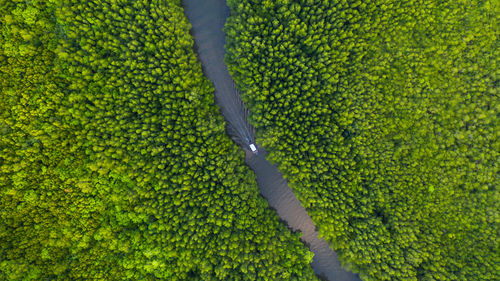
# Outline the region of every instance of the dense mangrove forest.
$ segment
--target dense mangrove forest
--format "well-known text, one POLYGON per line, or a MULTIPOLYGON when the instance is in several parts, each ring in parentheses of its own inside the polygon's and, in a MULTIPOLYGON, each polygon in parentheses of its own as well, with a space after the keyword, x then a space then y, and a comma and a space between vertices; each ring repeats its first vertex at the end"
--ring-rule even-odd
POLYGON ((0 0, 0 280, 360 280, 500 280, 500 185, 499 4, 490 0, 453 1, 339 0, 184 0, 0 0), (257 155, 249 150, 250 143, 259 149, 257 155))
POLYGON ((213 101, 213 87, 204 76, 194 53, 189 24, 178 1, 30 1, 1 2, 0 9, 3 31, 0 43, 0 280, 315 280, 311 265, 312 255, 295 234, 290 232, 259 194, 253 173, 244 164, 244 153, 226 136, 223 119, 213 101))
POLYGON ((276 163, 323 236, 339 254, 341 262, 348 264, 366 280, 499 280, 499 165, 500 161, 499 75, 498 4, 493 1, 393 1, 389 0, 353 1, 271 1, 227 0, 232 12, 226 26, 229 69, 250 112, 249 117, 256 130, 256 141, 268 149, 268 159, 276 163))

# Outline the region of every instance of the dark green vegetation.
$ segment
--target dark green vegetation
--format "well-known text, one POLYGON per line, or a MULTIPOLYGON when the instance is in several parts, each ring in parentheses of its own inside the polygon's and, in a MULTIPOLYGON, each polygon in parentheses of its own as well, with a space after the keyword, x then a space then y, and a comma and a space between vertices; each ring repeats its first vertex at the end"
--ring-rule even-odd
POLYGON ((315 280, 310 266, 311 254, 278 220, 258 193, 253 174, 243 165, 242 152, 225 136, 223 120, 213 102, 212 87, 204 77, 192 49, 193 42, 188 33, 189 25, 177 1, 2 1, 0 5, 1 36, 0 41, 0 280, 261 280, 315 280))
POLYGON ((278 164, 321 232, 338 252, 343 262, 366 280, 500 280, 499 199, 499 96, 498 1, 287 1, 252 1, 230 0, 231 18, 226 26, 229 69, 250 109, 252 121, 257 130, 257 140, 270 151, 269 159, 278 164))

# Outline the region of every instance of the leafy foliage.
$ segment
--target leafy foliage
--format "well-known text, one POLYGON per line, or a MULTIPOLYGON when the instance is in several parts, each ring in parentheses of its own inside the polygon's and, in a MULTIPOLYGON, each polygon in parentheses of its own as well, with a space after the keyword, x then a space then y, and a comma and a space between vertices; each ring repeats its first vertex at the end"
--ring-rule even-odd
POLYGON ((0 280, 116 280, 120 279, 141 280, 308 280, 316 279, 310 265, 312 255, 278 219, 258 193, 253 174, 242 163, 242 153, 225 135, 223 121, 213 102, 212 87, 204 77, 192 49, 193 43, 188 33, 189 25, 177 1, 16 1, 1 1, 0 75, 0 280))
POLYGON ((498 84, 498 4, 493 1, 396 1, 389 0, 343 1, 240 1, 230 0, 231 16, 226 26, 229 69, 250 109, 252 122, 257 127, 258 139, 270 152, 269 159, 277 163, 324 236, 340 254, 342 261, 366 280, 499 280, 499 166, 500 160, 498 84))

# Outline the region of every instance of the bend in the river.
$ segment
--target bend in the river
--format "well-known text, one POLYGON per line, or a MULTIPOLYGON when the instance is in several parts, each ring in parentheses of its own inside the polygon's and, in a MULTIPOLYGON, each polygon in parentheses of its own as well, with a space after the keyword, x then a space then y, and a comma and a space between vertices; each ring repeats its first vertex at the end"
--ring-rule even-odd
MULTIPOLYGON (((224 62, 225 48, 224 50, 225 36, 223 29, 226 20, 229 15, 229 9, 226 5, 225 0, 182 0, 186 16, 193 26, 191 31, 195 41, 197 54, 202 66, 204 73, 213 83, 215 90, 215 100, 226 120, 229 133, 234 141, 246 148, 246 142, 254 138, 253 129, 247 120, 247 112, 241 100, 230 75, 224 62)), ((319 238, 314 224, 288 185, 286 181, 276 167, 266 160, 266 153, 263 148, 259 146, 260 154, 256 156, 247 150, 246 162, 256 174, 258 186, 262 194, 268 201, 271 207, 276 210, 280 218, 285 221, 291 229, 304 233, 301 239, 310 249, 314 254, 312 265, 315 273, 330 281, 360 280, 357 274, 342 269, 336 254, 329 247, 325 239, 319 238)))

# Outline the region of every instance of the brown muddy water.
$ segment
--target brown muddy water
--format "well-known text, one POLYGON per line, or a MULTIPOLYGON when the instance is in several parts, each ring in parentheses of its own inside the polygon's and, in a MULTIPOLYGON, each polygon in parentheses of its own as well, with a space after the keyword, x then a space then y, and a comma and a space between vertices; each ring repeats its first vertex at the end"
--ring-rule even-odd
POLYGON ((239 96, 238 92, 224 62, 225 48, 225 36, 223 29, 226 20, 230 13, 225 0, 181 0, 185 13, 192 26, 191 33, 194 37, 196 54, 201 62, 204 74, 212 81, 215 89, 215 102, 219 106, 227 124, 227 131, 233 140, 246 150, 246 158, 245 162, 256 174, 258 186, 263 196, 291 230, 302 232, 302 240, 314 254, 312 266, 316 274, 326 280, 335 281, 349 281, 360 280, 357 274, 345 270, 341 267, 337 256, 324 239, 318 237, 315 225, 288 185, 286 181, 275 165, 266 160, 266 154, 265 149, 259 146, 259 154, 255 155, 248 151, 247 140, 254 140, 254 130, 247 120, 247 111, 239 96))

